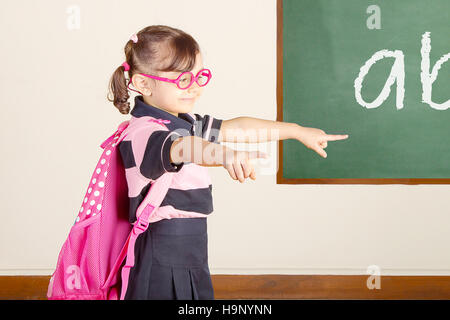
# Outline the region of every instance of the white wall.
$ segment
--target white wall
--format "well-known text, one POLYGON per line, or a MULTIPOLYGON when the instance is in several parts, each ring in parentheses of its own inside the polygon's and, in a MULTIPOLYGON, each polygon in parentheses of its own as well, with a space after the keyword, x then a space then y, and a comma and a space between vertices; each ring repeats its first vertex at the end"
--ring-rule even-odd
MULTIPOLYGON (((2 152, 0 171, 0 274, 51 274, 55 266, 57 255, 77 214, 89 180, 101 152, 100 143, 113 132, 118 123, 130 117, 120 114, 106 98, 108 80, 114 69, 124 61, 123 47, 131 34, 150 24, 165 24, 185 30, 198 41, 204 54, 204 63, 212 70, 214 77, 194 111, 201 114, 210 114, 221 119, 245 116, 276 120, 276 0, 106 1, 22 1, 2 2, 0 37, 2 41, 0 99, 2 114, 0 144, 2 152), (72 5, 79 5, 81 16, 80 30, 69 30, 66 25, 69 14, 65 11, 72 5), (243 78, 240 71, 264 80, 253 84, 248 77, 243 78)), ((209 258, 211 273, 244 274, 278 273, 283 274, 365 274, 369 265, 378 265, 382 274, 450 274, 450 209, 448 185, 276 185, 277 143, 260 144, 261 150, 269 151, 274 168, 270 171, 258 169, 256 181, 249 179, 243 184, 231 179, 223 168, 209 168, 213 180, 214 212, 209 218, 209 258)))

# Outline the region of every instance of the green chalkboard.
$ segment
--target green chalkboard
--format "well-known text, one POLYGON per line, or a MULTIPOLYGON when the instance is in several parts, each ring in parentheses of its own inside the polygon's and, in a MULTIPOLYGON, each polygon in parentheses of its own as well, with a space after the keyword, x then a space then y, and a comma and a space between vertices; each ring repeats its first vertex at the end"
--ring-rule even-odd
POLYGON ((278 119, 324 130, 327 134, 349 134, 349 139, 328 143, 326 159, 292 139, 280 142, 278 183, 396 183, 405 184, 428 183, 450 184, 450 0, 382 0, 378 1, 354 0, 279 0, 277 17, 278 29, 278 76, 277 83, 278 119), (440 67, 434 80, 432 70, 437 63, 440 67), (387 84, 388 78, 392 80, 392 85, 387 84))

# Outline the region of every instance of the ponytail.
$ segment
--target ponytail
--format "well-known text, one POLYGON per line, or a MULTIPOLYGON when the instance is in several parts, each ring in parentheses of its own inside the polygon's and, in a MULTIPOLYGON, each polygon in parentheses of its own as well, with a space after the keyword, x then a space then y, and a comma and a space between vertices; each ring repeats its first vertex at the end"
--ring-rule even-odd
POLYGON ((109 85, 108 101, 113 102, 114 106, 123 114, 128 114, 130 111, 130 103, 128 102, 129 96, 130 98, 127 88, 127 81, 125 77, 125 68, 121 65, 116 69, 111 77, 109 85), (110 97, 111 92, 113 97, 111 99, 110 97))

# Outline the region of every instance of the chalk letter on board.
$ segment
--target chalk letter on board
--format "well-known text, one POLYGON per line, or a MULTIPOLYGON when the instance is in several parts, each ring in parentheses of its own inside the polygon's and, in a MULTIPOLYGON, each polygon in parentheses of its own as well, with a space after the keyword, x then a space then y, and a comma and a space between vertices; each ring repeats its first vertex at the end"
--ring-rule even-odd
POLYGON ((388 97, 390 93, 392 84, 396 81, 397 83, 397 89, 396 106, 398 110, 403 108, 404 91, 404 80, 405 76, 404 71, 404 56, 401 50, 392 51, 384 49, 377 52, 361 67, 358 77, 354 80, 355 96, 356 100, 360 105, 369 109, 372 108, 376 108, 382 104, 388 97), (386 57, 391 57, 396 58, 391 69, 391 72, 379 96, 373 101, 369 103, 363 100, 361 94, 362 83, 365 77, 368 73, 372 65, 386 57))
POLYGON ((367 18, 366 24, 368 29, 381 29, 381 11, 379 6, 377 5, 371 5, 367 8, 366 13, 373 13, 372 15, 367 18))
POLYGON ((445 110, 450 108, 450 99, 445 102, 441 104, 435 103, 431 101, 432 93, 432 86, 436 79, 438 74, 438 72, 444 62, 445 63, 450 57, 450 53, 446 54, 439 59, 433 67, 431 74, 430 73, 430 57, 431 45, 430 32, 426 32, 422 35, 421 60, 421 79, 423 92, 422 93, 422 102, 426 103, 432 108, 439 110, 445 110))

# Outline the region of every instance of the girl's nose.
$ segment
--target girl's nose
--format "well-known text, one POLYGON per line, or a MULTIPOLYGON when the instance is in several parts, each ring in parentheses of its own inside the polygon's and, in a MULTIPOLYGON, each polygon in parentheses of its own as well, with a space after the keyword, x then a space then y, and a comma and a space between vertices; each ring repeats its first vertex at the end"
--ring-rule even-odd
POLYGON ((189 93, 190 92, 195 92, 199 90, 201 88, 196 81, 194 81, 191 86, 187 89, 189 93))

